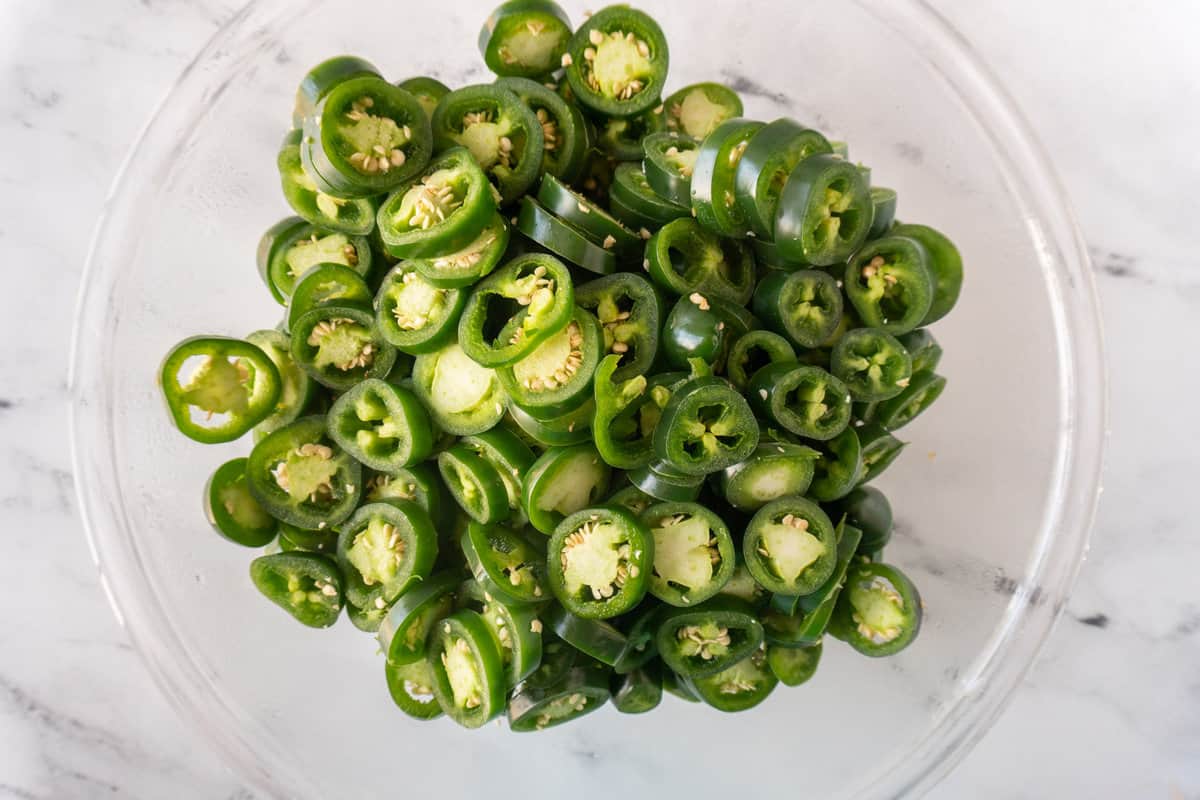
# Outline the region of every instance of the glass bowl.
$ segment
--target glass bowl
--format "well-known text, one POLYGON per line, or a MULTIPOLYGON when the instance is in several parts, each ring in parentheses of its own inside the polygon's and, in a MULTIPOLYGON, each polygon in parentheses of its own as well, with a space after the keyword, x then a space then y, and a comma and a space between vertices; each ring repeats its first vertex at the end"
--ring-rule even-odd
MULTIPOLYGON (((900 190, 900 218, 932 224, 952 235, 966 257, 966 286, 956 312, 937 325, 949 387, 935 409, 902 432, 911 446, 880 482, 897 507, 897 534, 887 556, 915 579, 929 607, 918 643, 896 658, 871 661, 832 641, 816 678, 800 689, 781 689, 756 711, 728 716, 668 697, 657 712, 632 719, 609 709, 537 736, 515 736, 500 724, 469 734, 446 721, 418 724, 391 707, 375 642, 343 622, 326 633, 304 630, 259 596, 246 575, 251 554, 214 536, 201 513, 200 492, 214 466, 249 449, 251 443, 199 447, 172 430, 154 381, 160 358, 177 340, 199 332, 238 335, 274 325, 280 313, 254 272, 259 233, 287 212, 274 163, 297 81, 308 66, 336 52, 362 53, 394 79, 429 73, 452 85, 488 81, 474 38, 493 1, 435 4, 261 0, 232 19, 187 69, 132 151, 108 202, 83 283, 73 352, 73 427, 76 474, 89 537, 112 605, 165 693, 246 778, 267 794, 299 798, 494 794, 501 780, 526 797, 643 797, 665 788, 672 797, 715 797, 801 786, 810 797, 879 798, 915 794, 933 785, 987 729, 1036 655, 1065 601, 1084 552, 1097 494, 1103 439, 1105 384, 1096 301, 1084 248, 1053 169, 1010 102, 967 44, 921 2, 819 0, 771 7, 651 0, 642 4, 660 20, 672 43, 671 86, 712 78, 738 89, 752 118, 791 115, 850 143, 852 159, 871 165, 876 183, 900 190)), ((584 7, 571 1, 566 8, 578 22, 584 7)))

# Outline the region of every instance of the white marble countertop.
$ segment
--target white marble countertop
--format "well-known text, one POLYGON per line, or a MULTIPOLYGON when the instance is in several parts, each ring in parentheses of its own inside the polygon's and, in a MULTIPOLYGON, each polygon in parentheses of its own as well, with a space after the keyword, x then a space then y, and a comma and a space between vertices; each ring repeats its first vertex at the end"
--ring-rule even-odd
MULTIPOLYGON (((1154 5, 1108 0, 937 3, 939 7, 984 54, 1038 129, 1070 191, 1095 261, 1106 322, 1112 381, 1111 437, 1106 486, 1092 547, 1073 599, 1042 657, 995 728, 933 795, 938 798, 1200 798, 1200 597, 1194 588, 1200 545, 1192 508, 1200 458, 1200 415, 1187 413, 1200 395, 1200 375, 1184 344, 1200 338, 1200 263, 1195 256, 1200 168, 1200 52, 1192 40, 1200 24, 1200 6, 1185 0, 1154 5)), ((0 352, 0 526, 7 548, 0 570, 7 601, 0 613, 0 798, 247 798, 252 796, 168 707, 114 620, 100 588, 77 516, 65 423, 65 366, 76 287, 94 220, 119 162, 152 108, 194 52, 233 11, 235 0, 9 0, 0 3, 0 251, 7 284, 0 297, 5 345, 0 352)))

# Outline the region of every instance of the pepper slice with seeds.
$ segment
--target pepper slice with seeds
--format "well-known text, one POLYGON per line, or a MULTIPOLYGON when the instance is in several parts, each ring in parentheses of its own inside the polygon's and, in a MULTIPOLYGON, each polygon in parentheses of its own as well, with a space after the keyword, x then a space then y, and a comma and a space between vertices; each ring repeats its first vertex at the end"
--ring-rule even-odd
POLYGON ((909 383, 899 395, 879 403, 872 419, 889 431, 895 431, 909 423, 922 413, 940 397, 946 386, 946 378, 931 372, 914 374, 909 383))
POLYGON ((250 576, 257 589, 266 597, 304 625, 315 628, 327 628, 335 623, 343 607, 342 580, 337 567, 329 558, 311 553, 278 553, 257 558, 250 564, 250 576))
POLYGON ((463 350, 475 361, 484 367, 499 367, 514 364, 529 355, 553 335, 568 326, 574 309, 574 288, 568 268, 555 257, 532 253, 516 257, 475 286, 459 320, 458 337, 463 350))
POLYGON ((601 361, 594 374, 595 416, 593 424, 595 446, 605 462, 618 469, 634 469, 646 466, 654 457, 653 434, 661 419, 662 410, 670 399, 669 386, 677 382, 680 373, 668 373, 647 377, 638 375, 624 381, 616 380, 618 357, 610 354, 601 361))
POLYGON ((648 532, 635 516, 622 508, 593 507, 583 509, 565 518, 556 528, 547 548, 547 561, 550 587, 559 603, 569 612, 585 619, 606 619, 617 616, 635 607, 645 595, 654 558, 654 543, 648 532))
POLYGON ((285 218, 268 229, 260 239, 257 249, 257 264, 260 275, 276 300, 286 306, 298 280, 315 266, 326 264, 337 264, 350 268, 364 278, 371 273, 372 251, 365 237, 321 229, 302 218, 293 216, 285 218))
POLYGON ((320 384, 337 391, 346 391, 364 379, 387 377, 396 359, 396 351, 379 333, 375 326, 375 315, 364 308, 330 303, 311 309, 298 318, 291 333, 291 354, 296 363, 320 384))
POLYGON ((443 712, 434 693, 433 687, 435 678, 433 669, 427 660, 423 659, 414 662, 400 665, 385 661, 385 677, 390 696, 397 707, 409 717, 420 720, 429 720, 442 716, 443 712))
POLYGON ((951 240, 939 231, 926 225, 908 224, 897 224, 889 232, 890 236, 908 237, 921 243, 928 255, 927 265, 933 285, 932 298, 929 309, 919 324, 926 326, 944 317, 955 305, 961 292, 963 277, 963 266, 961 254, 951 240))
POLYGON ((658 351, 659 334, 664 312, 661 294, 648 280, 634 273, 619 273, 593 280, 576 288, 575 299, 578 305, 595 313, 603 327, 605 351, 618 356, 618 365, 612 376, 614 380, 622 381, 649 372, 658 351))
POLYGON ((736 551, 728 526, 716 513, 698 504, 685 502, 654 504, 639 516, 650 531, 654 541, 654 561, 649 583, 649 592, 667 604, 678 607, 693 607, 717 594, 729 580, 736 566, 736 551))
POLYGON ((466 148, 495 186, 505 204, 513 202, 531 187, 540 173, 544 148, 544 130, 534 111, 513 92, 499 86, 481 84, 454 90, 440 100, 432 120, 434 143, 439 150, 459 145, 466 148))
POLYGON ((379 71, 373 64, 359 57, 343 55, 330 58, 316 65, 305 74, 297 89, 292 118, 293 127, 302 128, 305 120, 315 113, 318 103, 338 84, 352 78, 368 76, 380 77, 379 71))
POLYGON ((789 176, 801 160, 815 154, 833 152, 827 138, 817 131, 803 126, 791 119, 782 118, 769 123, 752 137, 737 168, 735 178, 735 194, 737 205, 752 231, 761 239, 772 240, 775 234, 775 219, 780 197, 789 176))
POLYGON ((345 578, 345 590, 348 601, 361 608, 373 607, 383 610, 412 585, 425 580, 431 574, 438 551, 438 537, 427 512, 413 501, 390 500, 362 505, 340 528, 338 544, 338 561, 345 578))
POLYGON ((901 236, 888 236, 869 243, 859 251, 847 265, 844 288, 847 296, 864 323, 894 335, 904 334, 918 327, 929 312, 935 291, 926 248, 917 239, 901 236))
POLYGON ((808 647, 819 643, 825 633, 845 580, 845 575, 862 542, 862 533, 857 527, 847 524, 844 520, 837 526, 837 559, 832 573, 819 588, 805 595, 774 594, 771 599, 771 610, 762 617, 768 643, 782 647, 808 647))
POLYGON ((686 475, 704 475, 724 469, 746 458, 758 444, 759 428, 752 412, 744 397, 722 378, 710 376, 690 379, 674 389, 653 435, 653 447, 655 456, 686 475))
POLYGON ((688 136, 673 132, 651 134, 640 141, 644 155, 643 170, 650 186, 658 194, 671 202, 686 206, 690 203, 692 174, 700 148, 700 142, 688 136))
POLYGON ((747 567, 759 584, 769 591, 791 596, 804 595, 817 590, 832 574, 837 561, 837 540, 835 528, 825 513, 815 502, 799 497, 788 497, 773 501, 760 508, 748 525, 743 539, 742 550, 747 567))
POLYGON ((274 364, 280 376, 280 394, 272 413, 254 427, 254 434, 257 439, 295 420, 310 410, 320 394, 319 387, 295 361, 291 356, 289 336, 277 330, 260 330, 248 335, 245 340, 260 348, 274 364))
POLYGON ((373 294, 362 276, 355 270, 339 264, 323 263, 311 268, 297 281, 287 304, 287 311, 284 322, 289 330, 294 327, 300 316, 318 306, 329 304, 370 308, 373 298, 373 294))
POLYGON ((313 114, 305 119, 300 153, 304 169, 321 190, 334 196, 347 198, 368 197, 389 192, 419 174, 429 162, 434 144, 429 120, 417 99, 410 93, 376 76, 361 76, 343 81, 334 86, 318 104, 313 114))
POLYGON ((862 449, 855 427, 848 427, 839 434, 827 441, 813 443, 820 453, 815 465, 815 474, 808 493, 812 498, 820 502, 831 502, 847 495, 858 483, 863 471, 862 449))
POLYGON ((631 163, 622 163, 614 170, 610 192, 610 209, 613 215, 632 228, 652 231, 673 220, 691 216, 690 206, 676 204, 658 195, 650 185, 640 165, 631 163))
POLYGON ((489 69, 499 76, 521 76, 532 78, 544 76, 559 68, 562 56, 572 32, 568 16, 553 0, 508 0, 495 9, 487 18, 478 38, 479 49, 489 69))
POLYGON ((628 252, 641 245, 641 238, 595 203, 572 190, 554 176, 543 177, 538 193, 538 200, 547 210, 579 230, 603 248, 619 254, 628 252))
POLYGON ((624 5, 614 5, 603 9, 589 17, 574 33, 561 62, 572 92, 581 104, 601 114, 616 117, 631 117, 654 107, 662 95, 669 66, 669 52, 665 36, 656 22, 646 14, 624 5))
POLYGON ((613 705, 620 712, 626 714, 639 714, 651 711, 661 703, 663 688, 661 671, 657 665, 653 663, 623 675, 619 674, 614 675, 610 683, 613 705))
POLYGON ((513 92, 533 111, 542 128, 544 145, 540 174, 554 176, 567 183, 573 183, 580 177, 586 164, 590 142, 587 122, 576 105, 567 102, 553 90, 536 81, 519 77, 503 77, 496 80, 496 85, 513 92))
POLYGON ((742 600, 724 595, 719 595, 693 608, 675 608, 666 613, 656 635, 659 654, 666 665, 684 678, 696 678, 717 674, 745 658, 759 648, 763 641, 763 630, 752 608, 742 600))
POLYGON ((848 570, 844 589, 840 595, 829 626, 829 633, 864 655, 875 657, 894 655, 909 646, 918 634, 923 616, 921 600, 916 588, 904 573, 892 566, 864 560, 853 563, 848 570))
POLYGON ((554 417, 575 408, 591 394, 593 374, 600 359, 603 336, 601 325, 595 316, 580 308, 575 308, 570 322, 561 330, 542 342, 531 352, 515 363, 498 369, 497 375, 514 404, 535 417, 554 417))
POLYGON ((753 256, 749 248, 736 240, 717 235, 702 227, 696 220, 685 218, 667 223, 646 242, 645 256, 650 277, 657 285, 677 295, 689 295, 698 292, 707 298, 716 298, 741 306, 746 304, 754 293, 755 269, 753 256))
POLYGON ((432 688, 440 706, 449 718, 465 728, 479 728, 505 710, 507 682, 503 663, 495 640, 482 616, 474 610, 462 609, 444 619, 430 631, 426 657, 433 669, 434 684, 432 688))
POLYGON ((756 413, 787 431, 811 440, 824 441, 833 438, 847 428, 851 418, 851 396, 842 381, 819 367, 804 365, 794 362, 780 362, 765 366, 752 376, 746 388, 747 396, 756 413))
POLYGON ((486 525, 471 521, 460 538, 460 544, 475 579, 486 592, 506 603, 517 605, 537 604, 549 599, 546 562, 541 546, 523 533, 494 524, 486 525))
POLYGON ((187 339, 176 345, 165 358, 159 372, 159 382, 169 413, 180 432, 198 442, 212 444, 232 441, 242 436, 273 413, 281 392, 281 379, 275 364, 265 352, 254 344, 239 339, 200 336, 187 339))
POLYGON ((785 338, 774 332, 765 330, 752 330, 736 338, 730 348, 726 364, 726 377, 737 389, 744 389, 752 375, 761 368, 770 364, 796 360, 795 350, 785 338))
POLYGON ((844 317, 842 293, 834 278, 826 272, 815 270, 800 270, 790 272, 772 271, 761 280, 754 294, 752 306, 756 315, 771 329, 785 336, 798 347, 815 348, 823 345, 837 330, 844 317))
POLYGON ((503 416, 508 404, 508 398, 493 370, 480 365, 464 352, 457 342, 453 342, 432 353, 418 355, 414 363, 412 377, 414 390, 425 405, 438 427, 451 434, 462 436, 490 430, 503 416))
POLYGON ((277 165, 284 197, 294 212, 308 222, 324 230, 359 236, 368 235, 375 228, 378 203, 377 198, 341 198, 324 192, 303 167, 301 148, 304 133, 300 130, 292 130, 284 139, 277 156, 277 165))
POLYGON ((386 250, 396 258, 435 258, 460 251, 472 244, 495 218, 496 201, 486 175, 466 148, 454 147, 441 153, 428 164, 421 176, 395 190, 380 206, 377 217, 380 236, 386 250))
POLYGON ((789 176, 779 197, 775 220, 774 239, 781 256, 789 262, 825 266, 844 261, 863 244, 870 229, 873 217, 873 205, 868 184, 855 166, 832 155, 819 153, 800 160, 789 176))
POLYGON ((462 581, 462 574, 454 569, 437 573, 401 595, 391 607, 379 626, 377 638, 388 663, 396 666, 417 662, 424 659, 428 635, 434 625, 454 611, 455 593, 462 581))
POLYGON ((664 131, 665 124, 662 105, 660 105, 633 116, 625 117, 615 117, 600 115, 593 115, 592 119, 596 127, 594 145, 605 155, 616 162, 632 162, 641 161, 644 155, 643 140, 647 137, 664 131))
POLYGON ((398 87, 410 93, 415 97, 428 118, 432 119, 432 114, 440 100, 451 91, 449 87, 437 79, 427 76, 415 76, 395 83, 398 87))
POLYGON ((489 223, 483 227, 475 238, 465 246, 455 251, 434 256, 410 259, 407 264, 421 274, 430 285, 440 288, 463 288, 475 283, 492 272, 506 253, 510 240, 510 227, 499 213, 495 213, 489 223))
POLYGON ((749 230, 747 219, 735 200, 735 178, 741 159, 751 140, 765 125, 761 122, 734 117, 718 125, 703 141, 694 164, 691 185, 691 206, 697 220, 707 228, 723 236, 745 238, 749 230))
POLYGON ((498 426, 487 431, 461 439, 461 444, 474 452, 495 468, 504 486, 510 510, 511 525, 523 526, 527 521, 522 502, 522 493, 524 477, 536 460, 535 453, 514 431, 498 426))
POLYGON ((359 383, 338 397, 328 413, 328 427, 330 436, 342 449, 364 465, 378 471, 391 472, 423 460, 433 451, 433 435, 428 414, 414 393, 409 389, 377 379, 368 379, 359 383))
POLYGON ((760 648, 749 656, 713 675, 692 678, 690 682, 696 695, 709 706, 724 712, 737 712, 747 710, 761 704, 776 687, 778 680, 768 665, 766 651, 760 648))
POLYGON ((309 530, 321 530, 339 523, 352 513, 362 492, 361 466, 329 439, 324 416, 312 416, 302 418, 267 435, 252 450, 246 466, 248 486, 255 498, 271 515, 282 522, 309 530))
POLYGON ((736 509, 752 512, 757 510, 767 503, 787 496, 802 495, 807 491, 814 475, 818 451, 804 445, 777 441, 762 441, 747 458, 723 470, 716 476, 718 488, 727 501, 736 509))
POLYGON ((496 466, 465 445, 457 444, 437 454, 437 463, 445 484, 461 509, 473 520, 486 524, 501 522, 508 519, 512 512, 505 489, 505 483, 496 466))
POLYGON ((458 321, 467 298, 466 292, 453 288, 442 288, 431 283, 422 272, 415 268, 416 262, 401 262, 384 277, 375 299, 376 325, 381 336, 400 351, 414 355, 439 350, 454 339, 458 321))
POLYGON ((912 380, 912 359, 906 349, 896 338, 881 330, 872 328, 856 328, 846 332, 833 348, 830 364, 831 372, 845 383, 855 401, 870 402, 886 400, 899 394, 912 380))
POLYGON ((274 540, 279 524, 258 502, 250 492, 247 485, 246 472, 247 458, 234 458, 221 465, 210 478, 204 492, 205 511, 210 523, 219 534, 230 541, 248 547, 262 547, 274 540))
POLYGON ((533 676, 515 688, 508 705, 509 727, 514 732, 530 732, 539 731, 575 720, 602 707, 610 698, 609 683, 611 672, 604 665, 586 658, 579 658, 555 682, 544 685, 533 676))
POLYGON ((518 406, 512 405, 509 409, 512 427, 520 432, 532 442, 544 448, 558 448, 581 444, 592 439, 595 405, 591 398, 587 398, 578 407, 555 417, 540 419, 530 415, 518 406))
POLYGON ((552 535, 565 518, 599 501, 607 492, 611 470, 590 443, 566 447, 551 447, 541 455, 525 475, 523 495, 523 503, 530 522, 535 529, 547 535, 552 535))

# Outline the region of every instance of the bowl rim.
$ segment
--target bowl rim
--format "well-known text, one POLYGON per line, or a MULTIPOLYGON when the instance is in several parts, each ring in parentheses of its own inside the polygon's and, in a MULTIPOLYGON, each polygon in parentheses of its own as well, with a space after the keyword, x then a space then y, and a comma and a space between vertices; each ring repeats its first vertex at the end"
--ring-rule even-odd
MULTIPOLYGON (((853 0, 858 5, 907 39, 963 102, 1004 163, 1009 191, 1021 204, 1029 234, 1038 249, 1051 302, 1059 363, 1060 417, 1063 422, 1053 483, 1024 582, 1017 585, 995 632, 960 679, 960 688, 908 755, 877 774, 888 776, 858 789, 856 797, 919 795, 940 781, 989 730, 1032 665, 1063 610, 1085 556, 1100 492, 1107 433, 1108 382, 1098 298, 1088 253, 1063 186, 1046 153, 1009 94, 965 38, 924 0, 853 0)), ((121 498, 94 467, 103 468, 112 454, 88 441, 86 434, 97 403, 92 379, 98 368, 88 354, 110 301, 94 290, 129 219, 133 196, 127 190, 155 167, 134 158, 147 142, 182 116, 179 98, 192 94, 207 95, 212 75, 224 72, 269 38, 270 22, 283 6, 278 0, 252 0, 223 24, 179 75, 131 146, 112 183, 94 232, 78 291, 68 379, 72 461, 83 526, 102 587, 117 618, 157 684, 180 716, 194 724, 242 778, 270 796, 307 796, 306 788, 272 768, 287 759, 260 736, 247 735, 259 727, 202 672, 189 646, 160 607, 125 599, 157 592, 130 536, 121 498)), ((305 0, 288 8, 290 14, 305 14, 320 0, 305 0)))

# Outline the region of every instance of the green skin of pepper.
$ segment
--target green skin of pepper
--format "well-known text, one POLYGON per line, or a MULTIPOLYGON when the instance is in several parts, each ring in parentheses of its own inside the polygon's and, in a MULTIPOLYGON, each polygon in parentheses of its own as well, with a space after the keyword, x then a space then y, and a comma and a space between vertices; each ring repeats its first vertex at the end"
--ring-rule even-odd
POLYGON ((722 123, 703 141, 695 163, 691 183, 691 204, 697 220, 707 228, 724 236, 741 238, 746 236, 748 230, 747 223, 735 200, 735 174, 744 150, 739 151, 741 141, 749 142, 754 135, 763 128, 763 123, 735 117, 722 123))
POLYGON ((875 479, 896 459, 907 445, 892 435, 878 423, 867 423, 857 429, 861 445, 864 470, 860 483, 866 483, 875 479))
POLYGON ((274 411, 281 391, 281 381, 278 370, 264 351, 249 342, 230 338, 201 336, 184 340, 174 347, 164 360, 160 372, 160 384, 169 413, 181 433, 198 442, 212 444, 232 441, 242 436, 274 411), (191 410, 194 406, 202 411, 208 410, 189 401, 185 387, 179 381, 179 375, 186 361, 195 357, 211 358, 215 361, 233 358, 245 364, 250 370, 251 386, 247 387, 242 382, 241 389, 247 396, 247 407, 243 412, 229 411, 226 422, 210 426, 193 420, 191 410))
POLYGON ((551 605, 547 612, 546 623, 556 635, 579 651, 609 666, 614 666, 628 645, 627 637, 612 624, 604 620, 583 618, 572 613, 559 605, 551 605))
POLYGON ((846 268, 844 286, 845 292, 863 323, 898 336, 919 327, 929 310, 935 292, 928 251, 920 242, 912 238, 890 235, 867 244, 860 250, 846 268), (896 280, 886 289, 883 298, 873 298, 867 272, 875 267, 871 264, 877 257, 884 259, 886 272, 896 280), (891 313, 882 306, 889 296, 902 298, 903 311, 898 315, 891 313))
POLYGON ((760 652, 752 655, 746 661, 756 672, 750 680, 751 690, 740 689, 730 693, 726 688, 723 674, 689 680, 693 690, 700 699, 714 709, 724 712, 738 712, 748 710, 762 703, 772 692, 779 682, 766 663, 765 654, 760 652))
POLYGON ((597 204, 570 189, 558 179, 551 175, 543 178, 537 196, 538 200, 546 210, 573 226, 586 235, 596 244, 616 252, 627 252, 641 244, 641 238, 597 204))
POLYGON ((929 226, 912 224, 894 225, 888 235, 909 237, 921 243, 928 253, 928 266, 934 287, 929 310, 919 324, 927 326, 944 317, 955 305, 961 292, 963 277, 963 266, 961 254, 951 240, 939 231, 929 226))
POLYGON ((914 375, 909 384, 899 395, 878 404, 872 419, 890 431, 895 431, 909 423, 923 412, 939 398, 946 385, 946 379, 934 373, 927 372, 914 375))
POLYGON ((699 143, 689 137, 673 133, 656 133, 646 137, 641 143, 645 156, 643 168, 647 181, 656 193, 674 203, 685 205, 690 203, 691 189, 691 175, 682 173, 677 165, 666 154, 669 149, 674 148, 682 153, 699 149, 699 143))
POLYGON ((423 507, 412 501, 395 499, 377 503, 364 504, 339 528, 338 551, 338 563, 343 572, 346 599, 362 608, 380 608, 380 603, 390 604, 413 584, 425 580, 432 571, 438 552, 438 538, 431 519, 423 507), (402 531, 401 535, 407 543, 396 576, 386 583, 367 584, 356 566, 350 562, 348 553, 358 535, 376 518, 380 518, 402 531))
POLYGON ((302 133, 297 130, 286 139, 277 156, 277 165, 284 197, 295 213, 308 222, 326 230, 361 236, 371 233, 376 224, 376 210, 379 205, 377 198, 363 198, 347 200, 339 205, 338 215, 334 218, 325 213, 318 202, 318 189, 311 186, 312 181, 304 172, 301 155, 300 140, 302 133))
POLYGON ((535 80, 519 77, 501 77, 496 81, 496 85, 513 92, 536 113, 543 109, 554 126, 555 146, 544 153, 541 170, 543 174, 552 175, 567 183, 573 183, 580 177, 585 165, 590 142, 587 123, 578 107, 563 100, 558 94, 535 80))
POLYGON ((803 158, 818 153, 830 153, 832 149, 828 141, 817 131, 805 128, 791 119, 781 118, 766 125, 752 137, 738 165, 735 175, 735 195, 738 208, 752 231, 761 239, 771 240, 774 236, 775 217, 783 181, 803 158))
POLYGON ((429 628, 453 608, 452 598, 463 577, 462 573, 455 570, 438 573, 401 595, 388 611, 377 632, 377 639, 390 664, 400 665, 415 662, 424 657, 426 640, 422 638, 410 647, 406 640, 409 627, 420 621, 429 628), (440 615, 433 613, 439 610, 445 612, 440 615), (425 619, 421 617, 427 614, 432 615, 425 619))
POLYGON ((862 531, 862 540, 858 548, 864 552, 869 552, 881 549, 887 545, 891 538, 893 527, 893 515, 890 503, 885 495, 877 489, 869 486, 857 488, 836 504, 835 509, 846 516, 847 524, 855 526, 862 531))
POLYGON ((325 263, 310 268, 296 281, 288 302, 286 319, 289 330, 294 326, 299 317, 311 309, 329 302, 370 308, 374 297, 362 275, 354 269, 339 264, 325 263))
POLYGON ((535 688, 523 684, 517 687, 509 703, 508 711, 510 731, 517 732, 538 731, 573 721, 602 707, 610 697, 609 687, 610 671, 601 664, 586 662, 582 665, 571 668, 559 682, 547 688, 535 688), (570 713, 559 715, 539 725, 542 709, 550 708, 550 704, 564 699, 575 700, 581 704, 573 707, 570 713))
POLYGON ((819 154, 800 161, 789 177, 780 196, 775 222, 775 242, 781 257, 790 262, 829 266, 845 260, 861 246, 870 230, 873 208, 868 186, 855 166, 831 155, 819 154), (815 242, 812 228, 824 219, 823 209, 826 202, 825 189, 832 179, 845 182, 851 199, 849 208, 855 215, 851 220, 842 215, 843 222, 831 241, 815 242))
POLYGON ((610 355, 601 360, 594 375, 595 415, 593 426, 596 447, 600 454, 609 465, 621 469, 632 469, 649 462, 652 452, 650 440, 643 438, 634 443, 619 441, 612 436, 611 424, 622 412, 644 395, 648 388, 646 378, 640 375, 619 383, 614 378, 620 356, 610 355))
POLYGON ((828 579, 836 567, 837 559, 837 531, 823 510, 814 501, 799 497, 788 497, 770 502, 757 511, 747 527, 743 541, 743 554, 748 568, 763 588, 783 595, 805 595, 818 590, 828 579), (792 580, 790 585, 772 572, 768 558, 757 551, 762 544, 763 529, 785 514, 792 514, 810 523, 806 531, 820 541, 824 549, 820 557, 792 580))
POLYGON ((613 706, 620 712, 627 714, 638 714, 650 711, 657 707, 661 702, 663 690, 661 671, 655 666, 649 665, 623 675, 615 674, 611 685, 613 706))
POLYGON ((821 454, 816 464, 816 474, 809 490, 809 496, 820 502, 831 502, 845 496, 856 486, 863 472, 861 446, 854 428, 848 427, 830 441, 820 443, 821 454))
MULTIPOLYGON (((722 378, 713 376, 694 379, 686 382, 673 393, 654 432, 653 445, 656 456, 669 463, 681 472, 694 475, 716 472, 740 461, 749 455, 758 443, 759 430, 753 414, 744 397, 722 378), (695 424, 704 424, 696 415, 697 411, 710 406, 722 407, 720 420, 727 423, 719 434, 714 435, 714 442, 704 441, 704 454, 701 458, 692 457, 683 444, 690 437, 689 432, 695 424), (737 441, 729 443, 721 440, 737 437, 737 441)), ((707 428, 703 438, 709 436, 707 428)))
POLYGON ((304 120, 315 112, 317 104, 337 85, 352 78, 367 76, 379 77, 379 70, 371 63, 358 57, 342 55, 330 58, 310 69, 298 86, 292 120, 294 128, 302 128, 304 120))
POLYGON ((690 359, 697 358, 702 360, 714 370, 719 370, 723 365, 730 345, 735 338, 758 326, 757 320, 743 309, 715 298, 695 293, 678 300, 669 314, 664 326, 660 349, 668 365, 685 370, 690 359), (703 299, 703 303, 697 303, 694 297, 703 299))
POLYGON ((753 373, 747 369, 752 353, 759 353, 766 356, 768 363, 781 363, 795 360, 796 354, 791 344, 783 337, 773 332, 765 330, 754 330, 742 335, 735 339, 730 349, 726 367, 726 375, 734 386, 741 389, 745 387, 753 373))
POLYGON ((542 447, 549 448, 565 447, 583 443, 592 439, 592 425, 595 406, 591 398, 586 398, 580 406, 560 416, 548 419, 539 419, 530 415, 518 406, 514 405, 508 409, 512 425, 542 447))
POLYGON ((631 163, 623 163, 616 168, 610 189, 612 204, 620 204, 653 223, 645 227, 656 228, 674 219, 689 217, 692 211, 686 206, 678 205, 657 195, 649 185, 639 165, 631 163))

